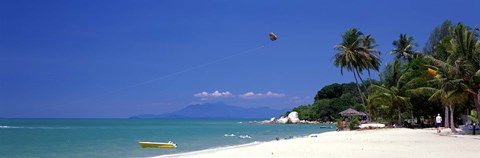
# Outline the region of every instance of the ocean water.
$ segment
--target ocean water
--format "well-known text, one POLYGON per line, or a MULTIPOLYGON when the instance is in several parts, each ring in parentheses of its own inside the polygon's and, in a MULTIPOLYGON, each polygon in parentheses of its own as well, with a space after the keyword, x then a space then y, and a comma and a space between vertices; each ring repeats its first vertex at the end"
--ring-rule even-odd
POLYGON ((314 133, 319 133, 336 130, 333 125, 312 124, 308 125, 252 124, 248 122, 253 120, 238 120, 230 119, 226 120, 210 119, 0 119, 0 157, 67 157, 71 158, 82 157, 147 157, 176 154, 202 150, 209 150, 218 148, 273 140, 277 137, 286 138, 293 136, 303 136, 314 133), (138 141, 155 141, 162 142, 173 141, 179 146, 175 149, 141 148, 138 141), (239 139, 238 135, 250 135, 252 139, 239 139), (236 137, 225 137, 224 134, 234 134, 236 137))

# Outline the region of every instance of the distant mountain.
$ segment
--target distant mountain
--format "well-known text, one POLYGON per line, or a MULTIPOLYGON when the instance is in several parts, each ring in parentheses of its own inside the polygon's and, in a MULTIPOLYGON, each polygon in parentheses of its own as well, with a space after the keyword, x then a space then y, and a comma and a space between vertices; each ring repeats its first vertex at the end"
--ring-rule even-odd
POLYGON ((145 114, 129 117, 132 118, 257 118, 268 119, 272 117, 277 117, 281 115, 286 113, 289 109, 279 110, 272 109, 267 107, 251 108, 247 108, 232 106, 227 105, 223 103, 207 103, 203 104, 199 104, 191 105, 185 108, 171 113, 167 113, 158 115, 150 114, 145 114))

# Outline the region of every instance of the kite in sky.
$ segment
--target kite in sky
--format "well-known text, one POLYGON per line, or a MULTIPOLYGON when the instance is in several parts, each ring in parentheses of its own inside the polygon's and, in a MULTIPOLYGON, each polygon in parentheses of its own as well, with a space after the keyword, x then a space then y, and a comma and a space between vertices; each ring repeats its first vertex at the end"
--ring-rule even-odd
POLYGON ((271 31, 269 35, 270 37, 271 42, 272 41, 276 41, 277 40, 277 36, 272 32, 271 31))

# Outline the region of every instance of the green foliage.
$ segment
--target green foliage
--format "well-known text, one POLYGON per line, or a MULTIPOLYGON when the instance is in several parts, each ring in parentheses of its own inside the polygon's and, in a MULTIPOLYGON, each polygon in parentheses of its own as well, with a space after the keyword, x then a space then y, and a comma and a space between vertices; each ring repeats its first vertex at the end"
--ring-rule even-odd
MULTIPOLYGON (((425 45, 423 53, 417 52, 414 38, 401 33, 399 39, 394 41, 391 53, 395 55, 398 60, 386 65, 380 76, 381 82, 369 81, 365 82, 362 78, 363 72, 368 71, 369 78, 371 69, 378 71, 381 61, 379 57, 380 52, 375 49, 375 40, 369 35, 365 35, 357 29, 353 28, 342 34, 342 41, 334 49, 338 51, 334 57, 334 65, 340 68, 343 76, 343 68, 353 73, 356 83, 339 84, 335 83, 324 87, 317 93, 313 104, 303 105, 292 110, 299 112, 300 119, 313 120, 335 120, 342 117, 337 113, 348 108, 353 108, 359 111, 367 111, 374 120, 393 123, 395 120, 399 122, 413 117, 418 119, 423 118, 428 119, 444 110, 445 104, 456 115, 473 108, 480 110, 480 104, 477 99, 480 88, 480 43, 477 26, 472 28, 461 23, 454 25, 447 20, 434 29, 425 45), (432 76, 426 72, 428 68, 436 70, 436 76, 432 76), (461 109, 454 109, 455 105, 461 109)), ((476 111, 478 120, 480 111, 476 111)))
POLYGON ((477 114, 476 110, 471 110, 470 115, 467 116, 474 122, 478 123, 478 119, 477 118, 478 114, 477 114))
POLYGON ((348 127, 351 131, 352 130, 356 129, 359 124, 359 117, 357 116, 352 116, 349 121, 348 123, 348 127))
POLYGON ((416 48, 415 48, 418 44, 413 42, 414 38, 412 37, 407 37, 407 35, 405 34, 400 34, 400 35, 399 39, 394 41, 393 44, 394 48, 395 47, 390 53, 395 55, 396 59, 410 60, 412 59, 414 54, 417 53, 416 48))
POLYGON ((453 26, 452 22, 450 20, 446 20, 439 26, 435 27, 433 31, 431 33, 427 42, 425 43, 424 50, 423 50, 426 55, 431 55, 435 54, 442 53, 442 51, 440 51, 434 47, 437 47, 441 41, 445 39, 445 37, 449 36, 450 32, 450 31, 453 26))
POLYGON ((396 113, 397 119, 398 124, 401 124, 402 120, 401 113, 408 110, 412 107, 410 100, 410 98, 403 95, 405 93, 398 87, 389 87, 389 88, 381 86, 376 85, 372 85, 368 88, 371 92, 372 96, 370 96, 368 100, 369 104, 369 108, 372 112, 373 116, 394 117, 394 116, 388 114, 396 113))
POLYGON ((327 86, 318 91, 313 104, 303 105, 296 107, 291 110, 299 113, 299 119, 304 120, 313 120, 332 121, 341 117, 338 113, 349 108, 353 108, 360 111, 364 111, 363 107, 360 103, 359 95, 356 94, 355 85, 354 83, 350 83, 340 84, 335 83, 327 86))
POLYGON ((295 111, 298 112, 298 116, 300 120, 318 120, 319 118, 319 116, 317 112, 316 106, 308 105, 302 105, 300 106, 295 108, 291 111, 295 111))
POLYGON ((322 99, 326 99, 339 98, 344 94, 348 93, 357 94, 356 90, 355 83, 351 82, 353 83, 349 83, 341 84, 335 83, 324 87, 319 91, 317 93, 315 97, 315 102, 322 99))
POLYGON ((403 73, 405 72, 406 68, 403 63, 399 60, 394 60, 393 63, 389 64, 386 65, 384 69, 380 74, 381 81, 384 86, 388 87, 397 86, 403 73))
MULTIPOLYGON (((370 68, 378 72, 381 62, 380 55, 379 51, 375 49, 375 39, 370 35, 364 35, 362 32, 355 28, 351 28, 342 34, 342 42, 334 46, 335 50, 340 51, 335 54, 334 59, 334 66, 340 67, 340 71, 343 76, 343 69, 345 68, 353 73, 361 101, 365 105, 365 101, 363 93, 364 91, 360 88, 360 84, 358 81, 359 78, 363 85, 362 72, 365 70, 367 70, 370 76, 370 68)), ((364 89, 366 92, 366 87, 364 89)))

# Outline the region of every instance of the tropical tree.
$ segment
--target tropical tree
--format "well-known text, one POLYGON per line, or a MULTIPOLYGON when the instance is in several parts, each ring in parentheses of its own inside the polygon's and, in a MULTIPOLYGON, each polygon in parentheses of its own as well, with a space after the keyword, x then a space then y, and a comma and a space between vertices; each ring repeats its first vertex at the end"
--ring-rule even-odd
MULTIPOLYGON (((367 35, 362 38, 362 43, 363 43, 362 47, 363 47, 362 53, 367 53, 363 56, 365 56, 367 60, 362 60, 367 63, 362 64, 366 70, 367 70, 370 82, 371 85, 372 83, 372 82, 370 70, 372 69, 376 71, 379 71, 379 68, 381 64, 380 53, 381 52, 374 47, 377 47, 379 45, 375 44, 377 42, 376 41, 371 35, 367 35)), ((362 70, 364 69, 359 69, 362 70)))
POLYGON ((408 91, 415 94, 431 94, 429 101, 438 101, 445 105, 445 126, 447 127, 449 123, 452 132, 456 132, 454 124, 454 110, 456 105, 460 103, 466 102, 468 99, 468 95, 467 91, 469 91, 466 84, 462 83, 465 81, 462 79, 458 79, 458 67, 453 66, 449 64, 436 59, 430 57, 429 60, 433 61, 436 65, 440 66, 439 73, 431 82, 436 84, 436 87, 422 87, 408 91))
POLYGON ((408 82, 403 85, 403 89, 407 91, 406 95, 410 97, 410 101, 412 104, 412 110, 410 111, 410 115, 413 122, 414 116, 416 116, 418 122, 422 125, 421 121, 421 117, 426 118, 435 115, 440 112, 441 106, 433 102, 428 101, 428 99, 431 95, 426 94, 418 95, 413 95, 407 92, 408 90, 417 88, 422 87, 429 87, 436 86, 432 83, 428 81, 432 80, 435 77, 429 74, 428 68, 433 69, 437 68, 428 65, 423 54, 415 53, 412 59, 404 65, 405 72, 402 75, 401 79, 408 82))
POLYGON ((359 80, 363 83, 361 75, 364 70, 370 71, 370 69, 378 70, 380 63, 379 51, 375 49, 375 41, 370 35, 364 36, 362 32, 355 28, 351 28, 342 34, 342 42, 335 46, 335 50, 340 51, 334 55, 334 59, 335 57, 334 65, 341 68, 341 73, 343 76, 343 69, 345 68, 353 73, 358 90, 360 94, 361 101, 365 106, 365 101, 363 91, 361 90, 359 80))
MULTIPOLYGON (((456 64, 458 64, 459 72, 459 78, 463 79, 465 84, 468 86, 467 92, 470 93, 474 100, 475 107, 478 113, 480 113, 480 81, 475 79, 480 78, 480 41, 477 32, 479 30, 476 26, 472 29, 459 22, 453 29, 451 34, 450 47, 451 60, 455 59, 456 64)), ((479 120, 480 116, 477 116, 479 120)))
POLYGON ((358 64, 358 69, 357 67, 356 71, 364 89, 366 94, 365 97, 368 98, 369 94, 368 90, 367 85, 362 77, 363 71, 367 69, 369 83, 367 84, 372 84, 371 73, 371 69, 376 70, 374 71, 379 71, 379 67, 381 63, 380 55, 380 51, 374 48, 377 46, 375 43, 376 42, 374 38, 373 39, 371 35, 361 36, 361 44, 359 51, 357 52, 362 60, 360 60, 361 64, 358 64))
POLYGON ((391 64, 386 65, 384 70, 381 75, 381 79, 383 83, 381 86, 377 85, 372 85, 368 88, 372 95, 368 99, 368 108, 372 111, 376 111, 373 109, 377 109, 377 113, 384 113, 384 116, 390 112, 385 109, 389 109, 397 114, 397 124, 402 126, 402 119, 401 115, 403 111, 412 107, 408 97, 406 95, 404 86, 406 81, 404 76, 405 72, 405 68, 402 66, 401 62, 397 59, 391 64))
MULTIPOLYGON (((443 51, 438 51, 436 47, 438 46, 440 42, 444 40, 446 36, 447 37, 450 36, 450 32, 453 26, 452 22, 450 20, 446 20, 439 26, 435 27, 435 29, 431 32, 428 40, 425 44, 423 49, 423 53, 426 55, 437 55, 440 53, 445 52, 443 51)), ((436 58, 439 59, 441 58, 436 58)))
MULTIPOLYGON (((450 70, 452 73, 456 73, 456 79, 462 79, 462 84, 464 84, 468 87, 464 89, 470 94, 474 101, 474 104, 478 114, 480 111, 480 84, 480 80, 476 80, 476 78, 480 78, 480 41, 477 34, 478 28, 471 29, 467 26, 462 23, 457 24, 449 27, 448 22, 444 22, 444 27, 450 28, 449 35, 438 41, 433 48, 435 53, 433 56, 437 61, 433 60, 435 64, 442 67, 447 68, 445 65, 450 65, 450 70)), ((477 117, 480 119, 480 116, 477 117)))
POLYGON ((412 41, 415 39, 412 37, 407 37, 407 35, 405 34, 400 34, 400 35, 399 39, 394 41, 393 44, 396 47, 389 53, 395 55, 396 59, 408 60, 408 62, 412 58, 414 53, 418 53, 417 52, 415 47, 418 45, 412 41))
POLYGON ((422 88, 423 91, 430 91, 433 93, 429 100, 440 100, 445 106, 445 117, 451 118, 446 120, 445 126, 450 125, 452 132, 456 132, 454 122, 454 111, 455 105, 468 99, 468 94, 472 95, 477 109, 479 111, 477 93, 474 89, 478 87, 474 81, 476 71, 479 71, 479 54, 476 46, 478 42, 476 33, 477 27, 472 31, 467 27, 461 23, 459 23, 452 28, 450 35, 441 40, 434 48, 436 52, 435 56, 440 59, 429 57, 426 58, 435 66, 437 66, 440 73, 432 81, 438 84, 436 88, 422 88), (450 111, 450 117, 448 114, 450 111))
POLYGON ((387 88, 382 86, 376 85, 371 85, 370 88, 371 93, 372 91, 372 96, 369 97, 368 101, 372 102, 368 104, 371 106, 369 107, 382 107, 382 105, 385 110, 385 106, 396 113, 397 117, 397 125, 402 125, 402 112, 412 107, 412 105, 409 100, 410 100, 410 98, 404 95, 402 90, 397 87, 393 87, 387 88))
POLYGON ((359 52, 362 52, 361 41, 362 43, 361 36, 364 34, 358 30, 354 28, 347 30, 346 32, 342 34, 342 42, 335 46, 335 49, 339 51, 339 52, 335 54, 335 58, 334 65, 341 68, 341 73, 343 76, 343 68, 345 68, 349 71, 353 72, 358 91, 359 91, 361 99, 363 104, 365 104, 362 91, 360 88, 359 84, 358 79, 357 79, 360 74, 358 72, 358 67, 360 67, 362 63, 365 63, 361 57, 360 58, 359 52))

